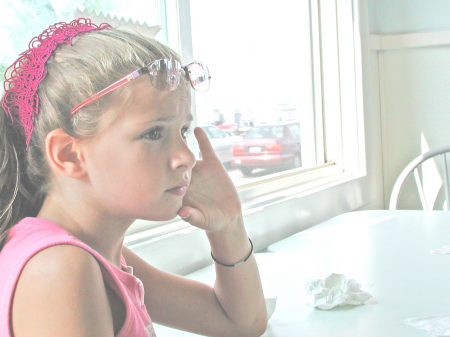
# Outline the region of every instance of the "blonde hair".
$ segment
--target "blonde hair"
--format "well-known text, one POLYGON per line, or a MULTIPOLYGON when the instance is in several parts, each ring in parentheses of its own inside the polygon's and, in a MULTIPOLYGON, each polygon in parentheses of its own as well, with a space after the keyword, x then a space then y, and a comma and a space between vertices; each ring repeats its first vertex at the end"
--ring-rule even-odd
MULTIPOLYGON (((154 60, 165 58, 172 58, 180 61, 179 56, 171 49, 154 39, 144 37, 136 33, 115 29, 86 32, 74 39, 72 45, 59 45, 54 54, 46 63, 47 76, 38 86, 39 107, 28 149, 24 145, 18 121, 11 121, 4 111, 0 108, 0 155, 2 159, 0 166, 0 250, 11 226, 25 216, 36 216, 49 187, 49 169, 45 155, 45 139, 48 133, 55 129, 62 129, 71 136, 78 139, 86 139, 95 135, 99 118, 111 100, 117 97, 127 99, 125 86, 89 104, 69 118, 70 110, 79 103, 122 77, 154 60)), ((187 86, 187 82, 183 79, 179 86, 187 86)))

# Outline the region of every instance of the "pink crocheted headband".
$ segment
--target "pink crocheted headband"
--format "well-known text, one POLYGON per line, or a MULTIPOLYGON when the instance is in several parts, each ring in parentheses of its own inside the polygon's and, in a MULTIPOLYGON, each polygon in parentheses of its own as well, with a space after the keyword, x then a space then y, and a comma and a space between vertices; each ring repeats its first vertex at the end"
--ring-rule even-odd
POLYGON ((2 100, 2 107, 13 121, 15 116, 17 116, 24 129, 27 148, 30 140, 33 129, 34 117, 38 114, 39 98, 37 94, 38 85, 45 77, 47 73, 45 67, 45 63, 59 44, 66 43, 71 45, 72 39, 80 33, 88 31, 106 29, 112 28, 109 24, 104 23, 99 26, 92 23, 90 19, 79 18, 69 23, 61 22, 51 26, 40 35, 32 39, 29 45, 29 49, 21 54, 19 58, 8 68, 5 74, 4 91, 5 92, 2 100))

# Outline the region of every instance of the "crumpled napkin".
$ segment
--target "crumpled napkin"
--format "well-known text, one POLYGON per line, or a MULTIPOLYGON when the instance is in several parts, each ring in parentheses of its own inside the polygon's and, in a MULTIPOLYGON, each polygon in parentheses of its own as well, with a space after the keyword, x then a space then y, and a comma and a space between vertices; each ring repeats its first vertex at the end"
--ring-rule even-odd
POLYGON ((450 254, 450 245, 447 245, 439 249, 433 250, 432 249, 431 253, 436 254, 450 254))
POLYGON ((404 322, 414 327, 425 331, 435 336, 450 336, 450 314, 444 314, 446 315, 441 315, 420 317, 408 319, 404 322))
POLYGON ((310 304, 311 306, 326 310, 334 308, 334 307, 347 304, 352 305, 360 305, 372 297, 372 295, 360 289, 361 285, 354 280, 353 279, 347 280, 345 276, 341 274, 333 274, 322 280, 318 279, 314 280, 310 279, 305 285, 306 290, 310 296, 314 296, 310 304))

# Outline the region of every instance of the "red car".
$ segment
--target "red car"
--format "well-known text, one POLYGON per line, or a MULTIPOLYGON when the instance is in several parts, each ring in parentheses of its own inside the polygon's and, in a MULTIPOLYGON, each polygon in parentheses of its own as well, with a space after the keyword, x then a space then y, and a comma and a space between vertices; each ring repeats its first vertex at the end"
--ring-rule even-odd
POLYGON ((233 148, 233 156, 230 163, 234 167, 238 167, 245 176, 250 176, 254 168, 275 168, 279 170, 291 168, 296 168, 301 166, 300 123, 294 121, 280 122, 255 126, 246 134, 242 140, 236 142, 233 148))

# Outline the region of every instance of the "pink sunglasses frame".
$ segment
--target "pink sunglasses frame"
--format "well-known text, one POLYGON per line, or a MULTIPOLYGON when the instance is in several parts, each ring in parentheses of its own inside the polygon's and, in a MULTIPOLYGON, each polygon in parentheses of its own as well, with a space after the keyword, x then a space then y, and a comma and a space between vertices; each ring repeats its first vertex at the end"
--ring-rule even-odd
MULTIPOLYGON (((183 69, 185 73, 187 79, 190 83, 193 89, 201 91, 207 91, 209 88, 209 82, 211 78, 209 71, 206 65, 200 62, 193 62, 185 66, 181 66, 177 60, 171 59, 162 59, 179 65, 179 70, 183 69), (191 79, 188 68, 194 64, 198 64, 205 70, 206 80, 196 83, 195 79, 191 79), (200 90, 196 85, 207 82, 207 86, 205 90, 200 90)), ((103 89, 95 94, 89 97, 74 107, 71 111, 69 117, 73 116, 75 113, 87 105, 98 99, 103 96, 117 89, 135 79, 149 72, 150 66, 155 63, 163 60, 155 60, 147 65, 147 66, 136 70, 103 89)), ((178 83, 172 90, 175 90, 178 86, 180 77, 178 75, 177 79, 178 83)), ((164 90, 155 86, 152 81, 150 81, 155 88, 162 90, 164 90)))

